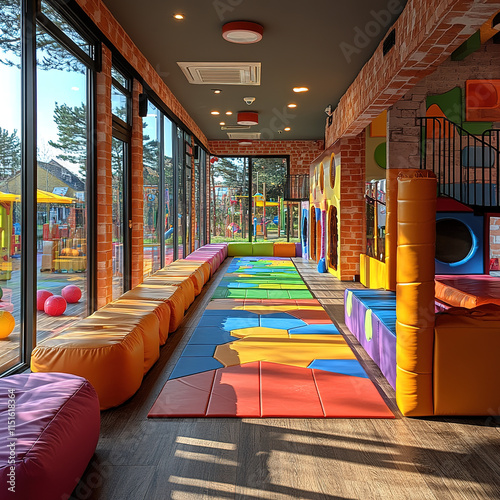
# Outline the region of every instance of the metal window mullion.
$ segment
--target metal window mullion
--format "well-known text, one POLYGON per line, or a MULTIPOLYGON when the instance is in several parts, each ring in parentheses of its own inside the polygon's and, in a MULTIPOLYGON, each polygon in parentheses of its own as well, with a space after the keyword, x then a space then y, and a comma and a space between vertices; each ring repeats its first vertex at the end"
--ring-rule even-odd
POLYGON ((36 72, 36 2, 32 0, 22 0, 21 24, 22 42, 21 61, 22 117, 21 133, 22 153, 21 182, 22 201, 21 284, 21 359, 23 363, 28 364, 33 349, 36 345, 36 309, 37 251, 36 241, 37 215, 37 199, 36 195, 37 183, 37 95, 36 72))
POLYGON ((159 219, 158 223, 160 240, 160 267, 162 268, 166 265, 165 261, 166 241, 165 237, 166 227, 165 222, 166 218, 165 201, 165 179, 166 175, 165 166, 165 157, 164 116, 157 107, 157 118, 156 128, 158 148, 159 160, 158 169, 159 167, 159 191, 158 195, 159 211, 158 209, 159 219))
POLYGON ((85 209, 87 220, 87 295, 87 312, 90 314, 97 309, 97 208, 97 186, 96 180, 97 178, 96 168, 97 148, 97 130, 95 126, 97 113, 95 96, 96 94, 96 73, 89 68, 87 72, 87 157, 86 190, 85 209))

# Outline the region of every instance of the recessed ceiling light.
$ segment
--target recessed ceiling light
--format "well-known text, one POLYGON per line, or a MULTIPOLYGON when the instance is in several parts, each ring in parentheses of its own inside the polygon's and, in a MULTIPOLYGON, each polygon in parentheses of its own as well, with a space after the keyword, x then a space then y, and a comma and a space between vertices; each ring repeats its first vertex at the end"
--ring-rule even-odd
POLYGON ((244 44, 249 44, 258 42, 262 39, 263 33, 263 27, 257 23, 244 21, 240 21, 238 22, 229 22, 224 25, 222 31, 222 35, 225 40, 233 43, 244 44))
POLYGON ((251 146, 253 144, 252 141, 248 140, 241 140, 237 143, 241 146, 251 146))
POLYGON ((290 127, 286 127, 285 126, 284 131, 289 131, 292 129, 290 127))
POLYGON ((226 113, 224 114, 228 115, 228 116, 233 114, 232 111, 226 111, 226 113))
POLYGON ((291 103, 286 106, 289 108, 296 108, 297 106, 297 104, 293 103, 291 103))
POLYGON ((184 19, 184 15, 179 13, 176 14, 175 13, 173 17, 177 20, 182 20, 184 19))
POLYGON ((309 89, 306 87, 295 87, 294 86, 293 91, 297 93, 303 92, 307 92, 309 89))
POLYGON ((223 91, 221 89, 212 89, 214 94, 219 94, 223 91))
POLYGON ((225 121, 224 123, 223 121, 219 123, 220 126, 224 126, 225 125, 225 121))
POLYGON ((220 114, 219 111, 211 111, 211 115, 219 115, 220 114))

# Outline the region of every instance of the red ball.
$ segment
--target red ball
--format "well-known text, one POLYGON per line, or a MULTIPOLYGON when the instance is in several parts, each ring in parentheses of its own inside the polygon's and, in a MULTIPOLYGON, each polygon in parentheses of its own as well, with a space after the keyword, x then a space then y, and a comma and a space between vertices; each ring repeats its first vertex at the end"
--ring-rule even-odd
POLYGON ((66 300, 62 296, 58 295, 53 295, 45 301, 44 309, 45 313, 51 316, 57 316, 61 315, 65 312, 67 305, 66 300))
POLYGON ((47 299, 53 295, 50 291, 46 290, 38 290, 37 293, 37 299, 36 306, 38 311, 44 311, 44 305, 47 299))
POLYGON ((75 285, 69 285, 65 287, 64 287, 61 292, 62 297, 68 302, 66 303, 75 303, 79 301, 82 295, 82 293, 79 287, 75 285))

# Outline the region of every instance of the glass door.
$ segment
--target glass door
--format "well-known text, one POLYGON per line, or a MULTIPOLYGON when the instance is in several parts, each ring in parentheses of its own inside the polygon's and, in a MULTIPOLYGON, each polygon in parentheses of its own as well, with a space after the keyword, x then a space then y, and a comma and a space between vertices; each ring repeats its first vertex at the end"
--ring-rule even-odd
POLYGON ((114 301, 125 291, 125 262, 124 258, 125 228, 126 217, 125 216, 124 189, 127 143, 113 136, 112 141, 112 244, 113 291, 112 295, 114 301))
POLYGON ((211 161, 210 172, 210 191, 211 201, 210 206, 211 242, 215 243, 225 241, 249 241, 251 230, 249 195, 249 159, 244 157, 218 158, 213 157, 211 161))

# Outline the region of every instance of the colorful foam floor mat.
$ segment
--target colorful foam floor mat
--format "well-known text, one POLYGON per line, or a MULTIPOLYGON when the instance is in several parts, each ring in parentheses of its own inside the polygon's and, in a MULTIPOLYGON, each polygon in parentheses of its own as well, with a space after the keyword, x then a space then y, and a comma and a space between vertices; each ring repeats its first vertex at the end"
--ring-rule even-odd
POLYGON ((351 418, 395 418, 350 348, 319 302, 313 298, 290 259, 267 257, 243 257, 233 259, 169 378, 149 413, 148 417, 250 417, 351 418), (235 296, 232 292, 246 292, 235 296))

